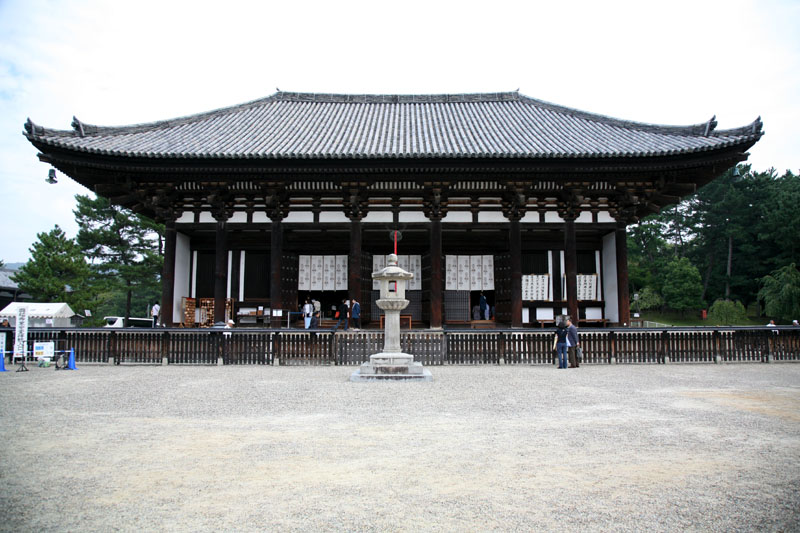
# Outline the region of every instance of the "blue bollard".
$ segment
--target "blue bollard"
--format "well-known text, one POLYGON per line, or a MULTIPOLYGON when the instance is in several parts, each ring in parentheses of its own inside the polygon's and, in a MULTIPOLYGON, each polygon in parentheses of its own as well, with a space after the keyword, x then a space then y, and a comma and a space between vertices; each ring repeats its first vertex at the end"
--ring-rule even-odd
POLYGON ((5 372, 7 371, 5 367, 5 352, 0 350, 0 372, 5 372))
POLYGON ((70 348, 69 353, 69 359, 67 367, 67 369, 72 370, 77 370, 76 366, 75 365, 75 359, 74 348, 70 348))

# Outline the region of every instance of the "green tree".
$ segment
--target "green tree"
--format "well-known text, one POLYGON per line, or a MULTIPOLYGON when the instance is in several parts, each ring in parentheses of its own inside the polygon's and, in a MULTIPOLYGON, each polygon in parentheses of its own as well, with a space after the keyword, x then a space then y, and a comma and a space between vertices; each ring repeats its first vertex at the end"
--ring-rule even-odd
POLYGON ((629 232, 629 266, 632 292, 650 286, 664 294, 665 266, 675 257, 686 257, 701 271, 703 290, 701 298, 706 301, 721 299, 738 300, 748 306, 757 301, 761 279, 771 271, 792 262, 800 265, 800 211, 796 207, 800 202, 800 178, 791 172, 779 177, 772 168, 766 172, 753 172, 749 165, 739 165, 706 185, 677 205, 665 208, 662 213, 648 217, 629 232))
POLYGON ((719 299, 713 303, 709 310, 709 319, 716 324, 725 325, 733 325, 745 323, 747 321, 746 310, 741 302, 728 300, 719 299))
POLYGON ((664 304, 664 299, 653 287, 646 287, 638 293, 639 295, 637 302, 638 307, 643 310, 656 309, 661 308, 664 304))
POLYGON ((800 264, 800 217, 800 176, 787 171, 782 177, 774 177, 774 170, 770 170, 767 174, 770 178, 770 187, 762 211, 763 215, 762 222, 759 226, 758 237, 760 241, 770 243, 774 253, 770 254, 766 259, 773 266, 783 266, 793 263, 800 264))
POLYGON ((659 276, 664 266, 673 256, 674 252, 663 236, 666 231, 665 223, 658 217, 650 217, 631 227, 628 233, 628 264, 630 289, 632 294, 645 287, 654 287, 657 293, 660 288, 659 276))
POLYGON ((666 265, 662 293, 667 306, 678 311, 683 311, 701 308, 703 304, 702 295, 702 284, 701 277, 696 267, 692 265, 688 258, 682 257, 674 259, 666 265))
POLYGON ((762 288, 759 292, 759 298, 764 301, 766 314, 787 323, 800 317, 800 271, 796 268, 795 262, 774 271, 762 279, 762 288))
POLYGON ((161 237, 163 227, 146 218, 112 204, 106 198, 100 197, 93 199, 87 196, 77 195, 76 220, 80 228, 76 240, 81 250, 91 262, 98 286, 102 288, 104 296, 103 314, 117 314, 129 318, 133 312, 145 316, 149 304, 158 298, 160 291, 160 274, 163 262, 161 254, 161 237))
POLYGON ((95 294, 90 282, 91 270, 79 248, 73 240, 67 237, 57 224, 50 232, 37 234, 38 241, 30 248, 31 260, 21 267, 13 278, 19 285, 21 291, 27 292, 36 302, 67 302, 76 313, 82 313, 86 309, 93 309, 95 304, 95 294))

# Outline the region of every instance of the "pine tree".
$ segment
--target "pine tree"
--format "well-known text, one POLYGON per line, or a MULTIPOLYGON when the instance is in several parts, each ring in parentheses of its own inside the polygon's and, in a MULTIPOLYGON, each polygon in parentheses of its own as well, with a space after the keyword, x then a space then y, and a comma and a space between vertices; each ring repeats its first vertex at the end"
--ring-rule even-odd
POLYGON ((93 309, 95 293, 90 283, 91 270, 79 248, 73 240, 68 238, 57 224, 50 232, 37 234, 38 241, 30 248, 31 260, 20 268, 12 279, 19 284, 20 290, 28 293, 36 302, 67 302, 76 313, 82 313, 86 309, 93 309))
POLYGON ((106 307, 104 311, 109 314, 123 314, 127 321, 133 311, 141 316, 146 316, 148 305, 157 299, 160 291, 160 275, 163 259, 160 253, 163 227, 146 218, 114 205, 101 196, 95 199, 81 195, 76 195, 77 207, 74 213, 80 229, 76 239, 79 247, 91 262, 98 281, 104 288, 106 295, 106 307))

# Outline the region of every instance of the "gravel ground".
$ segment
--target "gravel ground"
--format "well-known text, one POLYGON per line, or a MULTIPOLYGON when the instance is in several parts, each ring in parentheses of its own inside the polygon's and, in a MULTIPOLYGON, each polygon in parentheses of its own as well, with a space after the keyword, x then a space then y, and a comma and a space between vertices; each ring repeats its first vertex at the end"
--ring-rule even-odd
POLYGON ((417 531, 571 530, 588 531, 800 531, 800 364, 585 366, 562 373, 554 368, 520 366, 432 367, 433 383, 351 383, 347 380, 354 367, 117 367, 81 365, 75 373, 34 367, 30 372, 0 374, 1 531, 417 531))

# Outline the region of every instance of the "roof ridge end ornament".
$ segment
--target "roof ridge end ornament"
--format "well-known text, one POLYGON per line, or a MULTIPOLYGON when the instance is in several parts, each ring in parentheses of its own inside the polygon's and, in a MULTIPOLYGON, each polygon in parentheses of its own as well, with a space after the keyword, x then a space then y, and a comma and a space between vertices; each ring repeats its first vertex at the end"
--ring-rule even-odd
POLYGON ((36 124, 28 117, 24 125, 24 128, 28 136, 44 135, 45 131, 44 127, 36 124))
POLYGON ((74 115, 71 123, 71 127, 78 133, 79 137, 85 137, 85 132, 83 123, 75 116, 74 115))
POLYGON ((752 134, 761 133, 762 128, 763 124, 761 118, 760 114, 752 124, 752 134))
POLYGON ((708 137, 711 132, 715 129, 718 123, 717 123, 716 119, 716 115, 713 115, 711 119, 707 122, 704 134, 705 137, 708 137))

